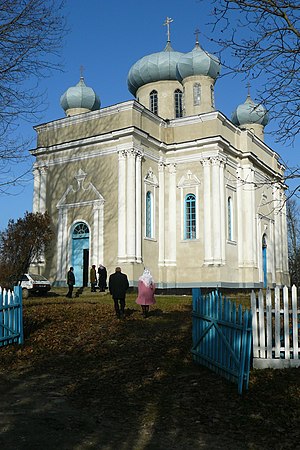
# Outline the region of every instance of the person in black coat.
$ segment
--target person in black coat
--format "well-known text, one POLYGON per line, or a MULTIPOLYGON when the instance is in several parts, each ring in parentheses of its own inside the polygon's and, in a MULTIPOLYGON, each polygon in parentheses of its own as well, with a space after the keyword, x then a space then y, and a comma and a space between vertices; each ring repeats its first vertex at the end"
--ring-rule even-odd
POLYGON ((98 268, 98 283, 100 291, 101 292, 105 292, 105 290, 107 287, 107 271, 105 267, 101 264, 100 264, 98 268))
POLYGON ((71 266, 67 274, 67 279, 68 289, 69 287, 66 297, 71 298, 72 298, 73 287, 75 284, 75 276, 73 271, 75 270, 71 266))
POLYGON ((120 267, 116 267, 115 273, 110 275, 109 280, 109 291, 113 298, 116 315, 119 318, 124 317, 125 313, 125 300, 126 292, 129 287, 129 283, 128 280, 127 275, 122 273, 120 267))

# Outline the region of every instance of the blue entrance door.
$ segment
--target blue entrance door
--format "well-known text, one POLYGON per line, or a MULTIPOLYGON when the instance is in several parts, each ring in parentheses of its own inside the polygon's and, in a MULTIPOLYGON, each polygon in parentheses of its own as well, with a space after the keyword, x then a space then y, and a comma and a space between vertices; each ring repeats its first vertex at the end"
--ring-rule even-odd
POLYGON ((267 247, 266 236, 264 235, 262 239, 262 258, 263 276, 263 282, 265 289, 267 286, 267 247))
POLYGON ((85 223, 80 222, 76 224, 73 230, 72 237, 72 265, 74 269, 75 280, 76 282, 75 286, 80 287, 86 284, 88 269, 88 257, 87 257, 89 249, 89 229, 85 223))

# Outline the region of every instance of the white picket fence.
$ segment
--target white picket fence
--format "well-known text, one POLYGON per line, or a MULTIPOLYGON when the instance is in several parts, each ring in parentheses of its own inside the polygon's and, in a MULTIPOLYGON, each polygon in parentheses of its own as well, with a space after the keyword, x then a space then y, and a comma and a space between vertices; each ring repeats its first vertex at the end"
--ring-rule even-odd
POLYGON ((262 290, 256 295, 253 290, 251 296, 253 339, 253 368, 287 368, 300 366, 300 347, 299 343, 300 329, 300 310, 297 299, 297 289, 294 285, 290 292, 286 286, 282 289, 276 287, 272 294, 271 290, 267 290, 265 299, 262 290))

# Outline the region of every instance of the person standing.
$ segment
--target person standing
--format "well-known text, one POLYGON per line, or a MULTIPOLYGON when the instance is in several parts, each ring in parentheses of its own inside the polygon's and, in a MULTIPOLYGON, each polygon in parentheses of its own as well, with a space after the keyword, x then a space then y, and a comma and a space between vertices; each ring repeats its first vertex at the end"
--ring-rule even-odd
POLYGON ((129 288, 129 284, 128 280, 127 275, 122 273, 120 267, 116 267, 115 273, 110 275, 109 280, 109 291, 113 298, 115 311, 118 318, 125 316, 125 298, 127 289, 129 288))
POLYGON ((145 269, 142 275, 139 279, 138 284, 138 296, 136 300, 137 304, 141 305, 143 316, 145 319, 148 315, 149 311, 149 305, 155 304, 155 299, 154 294, 155 290, 155 286, 152 275, 148 269, 145 269))
POLYGON ((96 272, 96 266, 94 265, 93 264, 90 270, 90 278, 91 288, 91 292, 96 292, 97 277, 96 272))
POLYGON ((73 288, 75 284, 75 278, 73 266, 72 268, 71 266, 67 274, 67 276, 68 292, 66 296, 66 297, 71 298, 72 298, 73 288))
POLYGON ((100 291, 101 292, 105 292, 105 290, 107 286, 107 271, 105 267, 101 264, 100 264, 98 268, 98 284, 100 291))

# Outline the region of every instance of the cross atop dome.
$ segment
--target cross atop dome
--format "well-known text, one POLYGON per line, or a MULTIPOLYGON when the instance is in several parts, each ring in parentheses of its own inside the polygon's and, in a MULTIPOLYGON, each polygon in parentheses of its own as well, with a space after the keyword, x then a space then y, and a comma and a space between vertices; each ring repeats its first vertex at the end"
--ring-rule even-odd
POLYGON ((196 36, 196 40, 195 44, 198 45, 199 45, 199 35, 200 31, 199 28, 196 28, 195 33, 194 31, 195 38, 196 36))
POLYGON ((170 42, 170 25, 173 21, 173 19, 168 17, 167 17, 164 23, 162 24, 165 26, 167 26, 167 42, 170 42))

